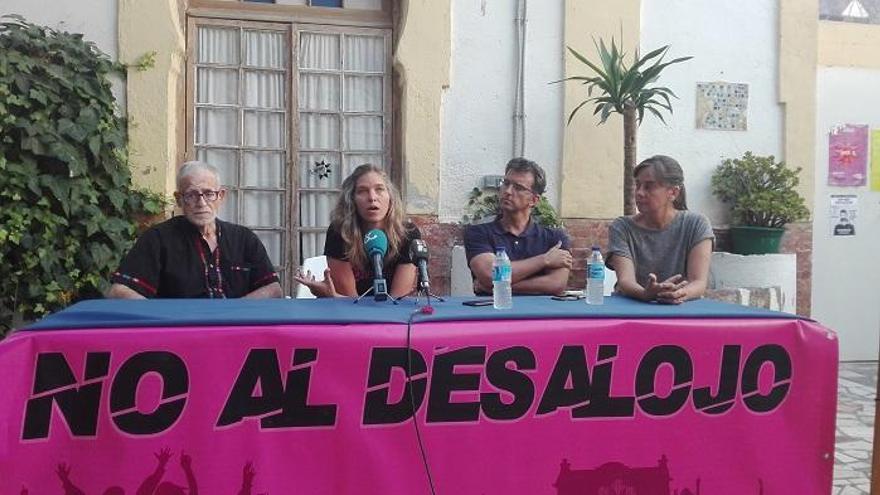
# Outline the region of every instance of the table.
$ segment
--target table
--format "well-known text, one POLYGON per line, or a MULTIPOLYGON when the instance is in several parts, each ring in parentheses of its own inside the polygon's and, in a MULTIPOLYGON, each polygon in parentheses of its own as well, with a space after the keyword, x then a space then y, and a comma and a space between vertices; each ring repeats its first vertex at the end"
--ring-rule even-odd
POLYGON ((431 315, 409 298, 396 305, 368 300, 227 300, 84 301, 0 341, 0 419, 0 479, 7 490, 28 489, 31 494, 62 493, 62 478, 87 493, 103 493, 112 486, 130 493, 171 493, 194 482, 201 493, 298 493, 579 494, 828 494, 832 483, 838 347, 836 334, 815 322, 786 314, 702 300, 674 307, 610 297, 602 307, 541 297, 516 297, 512 311, 463 306, 460 298, 434 303, 431 315))

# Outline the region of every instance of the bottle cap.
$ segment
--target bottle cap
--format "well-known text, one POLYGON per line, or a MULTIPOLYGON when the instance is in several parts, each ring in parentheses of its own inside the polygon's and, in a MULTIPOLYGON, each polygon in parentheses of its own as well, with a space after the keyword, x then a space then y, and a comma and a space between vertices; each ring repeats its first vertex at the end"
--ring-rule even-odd
POLYGON ((591 249, 594 251, 599 251, 600 249, 601 248, 597 245, 593 245, 591 249))

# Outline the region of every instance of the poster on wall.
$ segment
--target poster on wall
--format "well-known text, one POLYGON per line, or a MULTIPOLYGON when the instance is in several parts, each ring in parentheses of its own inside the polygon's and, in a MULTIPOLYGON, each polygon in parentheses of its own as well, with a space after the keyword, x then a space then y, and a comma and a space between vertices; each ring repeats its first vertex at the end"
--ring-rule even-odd
POLYGON ((722 130, 743 131, 747 130, 748 90, 748 84, 740 83, 714 82, 698 82, 696 90, 696 125, 697 129, 722 130))
POLYGON ((833 236, 856 236, 855 222, 858 211, 857 203, 858 197, 854 195, 830 195, 830 216, 833 236))
POLYGON ((868 125, 843 124, 832 128, 829 134, 829 166, 828 185, 842 187, 864 186, 866 182, 868 138, 868 125))
POLYGON ((871 130, 871 168, 870 191, 880 191, 880 130, 871 130))

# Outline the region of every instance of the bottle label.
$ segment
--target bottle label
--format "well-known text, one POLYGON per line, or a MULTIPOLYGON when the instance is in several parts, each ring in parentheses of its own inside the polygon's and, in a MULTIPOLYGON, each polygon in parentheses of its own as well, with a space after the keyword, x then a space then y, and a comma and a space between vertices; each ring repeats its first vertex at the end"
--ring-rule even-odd
POLYGON ((588 268, 589 278, 596 280, 604 280, 605 276, 605 269, 604 264, 600 263, 591 263, 588 268))
POLYGON ((510 281, 511 279, 511 265, 497 265, 493 267, 493 282, 510 281))

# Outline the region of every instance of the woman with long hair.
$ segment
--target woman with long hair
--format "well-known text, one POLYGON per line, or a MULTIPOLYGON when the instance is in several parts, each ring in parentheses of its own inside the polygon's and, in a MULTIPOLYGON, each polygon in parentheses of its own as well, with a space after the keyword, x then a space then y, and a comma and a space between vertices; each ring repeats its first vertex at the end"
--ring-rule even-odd
POLYGON ((608 266, 617 272, 616 292, 635 299, 673 304, 702 297, 707 287, 714 234, 708 219, 703 215, 687 210, 683 171, 678 162, 669 156, 657 155, 640 162, 633 171, 636 186, 635 197, 638 214, 616 218, 609 228, 609 251, 607 257, 608 266))
POLYGON ((388 240, 388 247, 383 262, 383 271, 392 297, 403 297, 414 289, 417 277, 417 269, 410 255, 410 244, 412 240, 420 238, 420 232, 414 225, 405 221, 405 213, 399 193, 382 168, 371 164, 365 164, 356 168, 342 183, 342 189, 326 234, 324 253, 327 257, 328 265, 323 281, 318 281, 310 274, 296 274, 295 280, 306 285, 317 297, 355 297, 367 291, 372 285, 372 268, 363 244, 364 235, 372 229, 383 230, 388 240))

